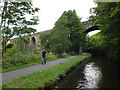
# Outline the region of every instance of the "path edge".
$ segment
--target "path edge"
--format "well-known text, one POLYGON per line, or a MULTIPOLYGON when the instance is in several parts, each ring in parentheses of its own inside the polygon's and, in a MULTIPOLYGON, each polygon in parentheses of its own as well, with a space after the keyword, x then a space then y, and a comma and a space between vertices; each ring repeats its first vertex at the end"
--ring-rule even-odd
POLYGON ((43 87, 37 87, 40 89, 53 89, 53 87, 63 79, 65 78, 63 77, 65 77, 73 71, 74 69, 85 61, 90 59, 92 56, 91 54, 89 57, 87 57, 81 61, 80 61, 73 66, 69 67, 65 73, 64 75, 60 74, 59 73, 58 77, 54 82, 50 83, 46 82, 43 87))

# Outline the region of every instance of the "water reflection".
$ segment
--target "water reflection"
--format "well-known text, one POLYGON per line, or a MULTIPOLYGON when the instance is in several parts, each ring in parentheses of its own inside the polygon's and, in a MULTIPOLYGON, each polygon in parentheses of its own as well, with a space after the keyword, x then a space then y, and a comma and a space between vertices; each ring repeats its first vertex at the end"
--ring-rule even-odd
POLYGON ((116 62, 111 61, 105 58, 99 57, 94 57, 90 59, 85 61, 78 66, 70 73, 59 82, 56 84, 55 88, 77 88, 78 90, 80 89, 84 89, 86 90, 87 87, 87 90, 89 90, 89 88, 120 88, 120 77, 119 77, 120 75, 119 70, 120 70, 116 63, 116 62))
POLYGON ((99 67, 96 67, 94 62, 93 62, 86 64, 86 65, 83 72, 84 74, 84 80, 79 80, 77 88, 99 88, 98 85, 99 82, 101 78, 101 74, 102 75, 99 67))

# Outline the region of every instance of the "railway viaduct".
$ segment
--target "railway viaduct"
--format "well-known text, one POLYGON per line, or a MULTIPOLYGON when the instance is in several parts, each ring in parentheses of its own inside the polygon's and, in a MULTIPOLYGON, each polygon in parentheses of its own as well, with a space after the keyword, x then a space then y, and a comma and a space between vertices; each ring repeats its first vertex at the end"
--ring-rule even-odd
MULTIPOLYGON (((30 42, 27 48, 31 50, 39 45, 41 48, 42 49, 39 38, 39 32, 37 33, 32 34, 29 36, 29 40, 30 42)), ((83 22, 82 22, 85 29, 85 33, 89 33, 91 31, 98 30, 99 27, 95 25, 92 25, 89 21, 85 21, 83 22)), ((13 39, 14 43, 16 43, 15 39, 14 41, 13 39)))

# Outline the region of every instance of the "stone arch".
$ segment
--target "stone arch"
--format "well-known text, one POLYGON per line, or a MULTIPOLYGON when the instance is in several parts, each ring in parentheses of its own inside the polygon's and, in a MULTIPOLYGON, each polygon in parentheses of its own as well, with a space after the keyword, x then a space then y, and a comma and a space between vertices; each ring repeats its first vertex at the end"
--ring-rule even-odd
POLYGON ((99 30, 99 26, 93 26, 91 27, 86 30, 85 29, 85 33, 88 33, 92 31, 99 30))
POLYGON ((36 46, 36 41, 35 37, 32 37, 31 40, 32 45, 35 46, 36 46))

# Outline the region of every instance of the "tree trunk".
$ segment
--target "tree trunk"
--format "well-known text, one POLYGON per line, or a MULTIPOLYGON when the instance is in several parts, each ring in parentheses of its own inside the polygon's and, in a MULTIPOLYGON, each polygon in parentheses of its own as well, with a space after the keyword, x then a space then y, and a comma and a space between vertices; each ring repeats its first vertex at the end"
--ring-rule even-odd
POLYGON ((82 54, 83 52, 82 48, 81 47, 80 45, 79 48, 79 54, 82 54))
POLYGON ((6 44, 5 38, 4 34, 5 36, 5 32, 6 31, 2 30, 2 24, 4 27, 5 29, 6 19, 6 18, 3 19, 4 14, 7 12, 7 7, 6 9, 8 2, 4 2, 4 7, 2 12, 1 23, 1 28, 0 28, 2 32, 2 38, 3 36, 2 45, 2 56, 3 56, 5 52, 5 48, 6 44), (3 24, 4 24, 5 25, 3 25, 3 24))

